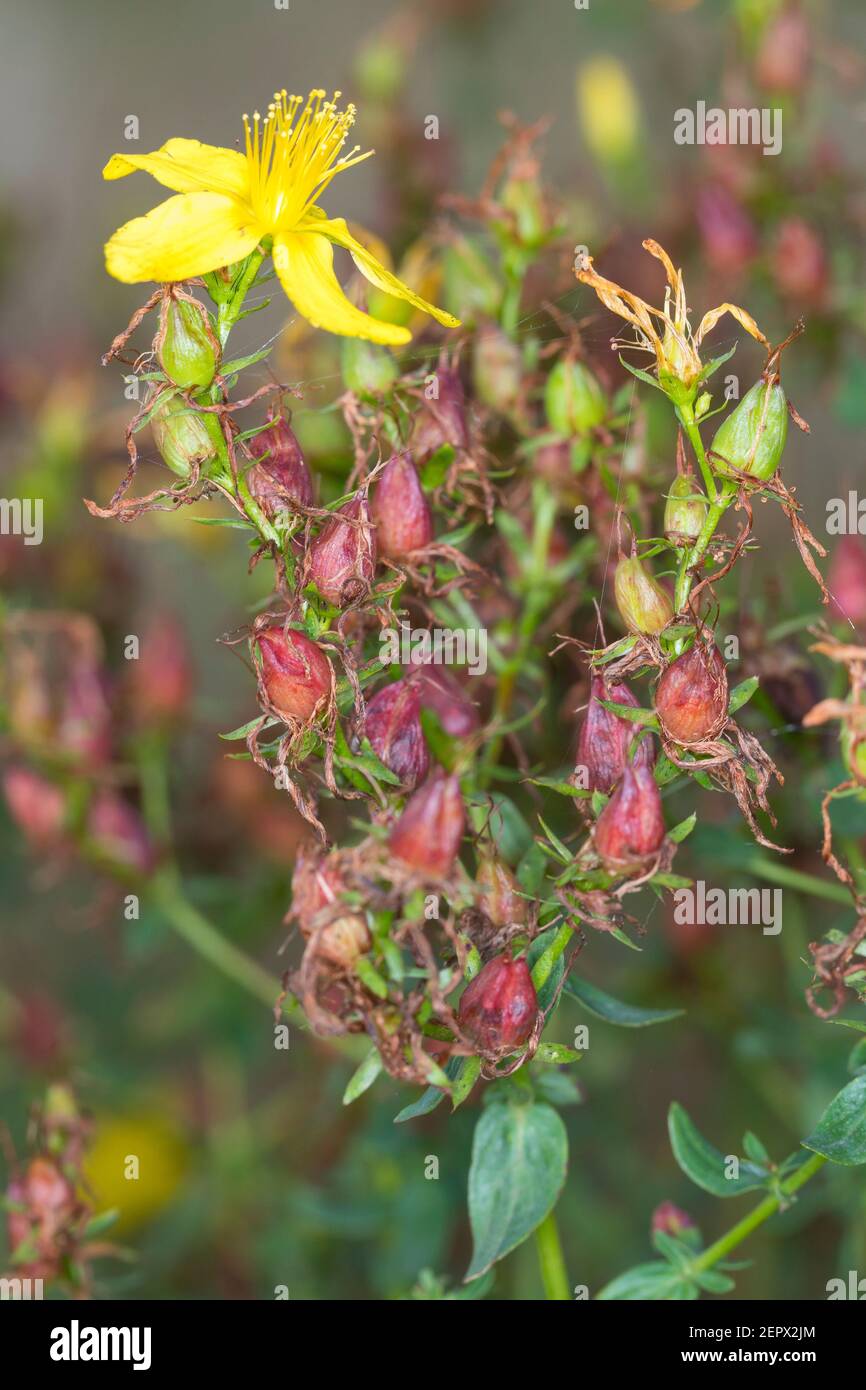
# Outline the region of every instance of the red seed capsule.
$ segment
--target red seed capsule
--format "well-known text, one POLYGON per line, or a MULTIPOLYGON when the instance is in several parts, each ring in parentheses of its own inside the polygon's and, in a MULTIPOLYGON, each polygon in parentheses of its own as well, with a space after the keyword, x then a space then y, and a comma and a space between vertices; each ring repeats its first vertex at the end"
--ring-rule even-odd
POLYGON ((389 558, 398 561, 409 557, 430 544, 433 538, 433 523, 431 510, 411 457, 404 452, 393 456, 386 465, 377 482, 371 510, 376 529, 376 538, 380 552, 389 558))
POLYGON ((410 797, 390 836, 389 847, 394 855, 414 870, 445 878, 453 868, 465 827, 465 811, 457 776, 447 776, 440 767, 410 797))
POLYGON ((299 852, 292 880, 292 915, 298 922, 302 934, 309 939, 316 933, 316 950, 321 958, 343 969, 350 969, 359 956, 370 950, 371 938, 364 916, 347 908, 345 914, 333 915, 327 910, 336 908, 346 887, 338 867, 330 856, 322 857, 306 849, 299 852))
POLYGON ((369 590, 374 574, 376 559, 376 542, 366 497, 359 494, 335 513, 309 547, 305 580, 314 582, 323 598, 334 606, 343 607, 358 600, 369 590))
POLYGON ((522 925, 527 922, 527 899, 521 894, 519 881, 505 863, 493 853, 480 855, 475 877, 477 887, 476 906, 498 927, 516 923, 522 925))
POLYGON ((261 680, 268 701, 280 717, 288 721, 307 722, 317 709, 325 705, 330 698, 332 687, 332 668, 323 651, 303 633, 290 629, 286 633, 281 627, 271 627, 258 634, 257 644, 261 659, 261 680))
POLYGON ((363 732, 379 758, 400 780, 403 785, 412 788, 425 778, 429 770, 429 755, 420 720, 420 702, 417 689, 405 681, 398 681, 377 692, 367 705, 363 726, 363 732))
POLYGON ((621 780, 597 819, 594 835, 596 850, 605 867, 612 873, 647 867, 661 848, 665 835, 665 827, 659 791, 651 768, 626 764, 621 780))
POLYGON ((461 1028, 485 1056, 498 1057, 513 1052, 526 1043, 532 1034, 538 1015, 538 1000, 525 956, 513 961, 508 953, 489 961, 463 991, 458 1008, 458 1021, 461 1028))
POLYGON ((314 496, 312 479, 297 439, 283 416, 279 415, 272 418, 266 427, 248 441, 249 450, 259 461, 247 472, 247 482, 255 499, 269 518, 273 519, 278 513, 290 510, 297 504, 308 507, 312 505, 314 496))
MULTIPOLYGON (((604 708, 600 701, 605 700, 639 709, 638 702, 631 690, 624 683, 612 681, 608 683, 600 673, 592 676, 590 698, 580 735, 577 766, 586 769, 588 789, 609 793, 621 776, 627 760, 629 749, 639 727, 604 708)), ((654 757, 651 738, 642 738, 635 749, 635 761, 641 765, 652 766, 654 757)))
POLYGON ((714 642, 696 638, 693 647, 669 664, 660 680, 655 695, 655 708, 664 731, 674 742, 687 746, 712 738, 723 728, 727 720, 728 698, 728 684, 725 663, 714 642))
POLYGON ((444 731, 453 737, 464 737, 475 731, 480 725, 480 716, 477 708, 464 689, 453 675, 440 667, 426 665, 417 673, 416 684, 421 706, 431 710, 435 713, 444 731))
POLYGON ((413 456, 423 462, 444 446, 448 445, 455 449, 464 449, 468 447, 468 431, 463 387, 458 374, 442 366, 436 368, 435 379, 438 396, 425 400, 424 406, 416 416, 411 436, 410 445, 413 456))

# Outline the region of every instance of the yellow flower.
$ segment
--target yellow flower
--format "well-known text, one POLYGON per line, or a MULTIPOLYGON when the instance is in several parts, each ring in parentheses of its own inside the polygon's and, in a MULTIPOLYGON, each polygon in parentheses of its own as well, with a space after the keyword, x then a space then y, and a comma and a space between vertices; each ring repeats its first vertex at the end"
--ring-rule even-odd
POLYGON ((665 388, 675 389, 679 385, 692 393, 705 372, 699 351, 703 338, 725 313, 729 313, 770 352, 770 344, 751 316, 742 308, 726 302, 704 314, 696 333, 692 334, 682 272, 674 268, 669 256, 655 240, 647 239, 642 243, 644 248, 664 265, 667 279, 664 306, 661 310, 648 305, 644 300, 601 276, 593 269, 591 256, 583 254, 576 270, 577 279, 593 288, 604 304, 636 329, 636 340, 615 340, 614 345, 646 351, 655 355, 659 383, 665 388))
POLYGON ((343 111, 319 89, 306 99, 277 92, 264 118, 244 116, 246 153, 180 138, 171 139, 159 150, 146 155, 115 154, 104 168, 102 176, 110 181, 143 169, 176 193, 146 215, 126 223, 108 240, 105 250, 108 274, 126 283, 179 281, 220 269, 249 255, 265 237, 271 237, 274 267, 284 289, 300 314, 315 326, 334 333, 396 346, 411 340, 408 328, 379 320, 361 311, 346 298, 333 271, 333 244, 346 248, 365 277, 379 289, 404 300, 452 328, 460 321, 421 298, 381 264, 349 231, 344 219, 330 218, 316 203, 335 176, 370 156, 356 148, 342 152, 356 113, 351 104, 343 111))

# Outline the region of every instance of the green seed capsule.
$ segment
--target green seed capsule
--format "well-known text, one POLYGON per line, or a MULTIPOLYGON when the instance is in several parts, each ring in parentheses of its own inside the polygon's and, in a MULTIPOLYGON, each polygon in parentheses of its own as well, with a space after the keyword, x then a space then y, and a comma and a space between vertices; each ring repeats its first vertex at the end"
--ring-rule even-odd
POLYGON ((677 545, 688 545, 699 536, 705 521, 707 508, 694 477, 687 474, 678 474, 672 482, 664 509, 664 533, 667 539, 677 545))
POLYGON ((778 467, 786 440, 788 417, 786 397, 778 380, 766 382, 762 379, 753 385, 735 408, 720 425, 711 446, 712 464, 719 474, 733 476, 732 469, 736 469, 764 482, 772 477, 778 467))
POLYGON ((548 377, 545 389, 545 410, 551 428, 564 438, 585 433, 602 423, 606 415, 607 405, 601 386, 589 370, 580 363, 563 360, 556 364, 548 377))
POLYGON ((212 383, 218 364, 218 356, 214 339, 207 329, 204 307, 185 300, 170 299, 168 303, 165 318, 165 329, 158 353, 160 366, 172 382, 182 389, 205 388, 212 383))
POLYGON ((615 597, 618 610, 627 628, 634 633, 653 634, 660 632, 672 619, 674 610, 670 596, 660 583, 646 571, 640 559, 636 556, 621 558, 617 566, 614 583, 615 597))
POLYGON ((342 372, 344 381, 349 390, 358 395, 386 393, 398 378, 399 370, 394 357, 387 349, 361 339, 345 338, 342 345, 342 372))
POLYGON ((221 428, 215 414, 198 414, 180 397, 167 397, 158 406, 151 419, 154 441, 166 465, 181 478, 188 478, 194 466, 198 466, 204 471, 221 456, 224 444, 221 428))

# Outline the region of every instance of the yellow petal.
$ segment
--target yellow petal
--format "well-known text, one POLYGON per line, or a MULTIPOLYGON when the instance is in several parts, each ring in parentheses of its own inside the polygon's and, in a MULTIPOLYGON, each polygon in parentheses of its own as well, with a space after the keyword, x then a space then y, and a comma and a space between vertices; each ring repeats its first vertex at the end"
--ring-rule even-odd
POLYGON ((106 267, 109 274, 126 283, 154 280, 160 282, 179 281, 220 268, 241 259, 254 249, 262 235, 260 229, 250 221, 249 213, 241 203, 217 193, 194 192, 177 195, 166 200, 145 216, 130 220, 115 233, 105 247, 106 267))
POLYGON ((172 138, 158 151, 148 154, 114 154, 103 170, 103 179, 116 180, 139 170, 148 172, 166 187, 180 193, 204 191, 218 192, 245 199, 249 192, 249 170, 246 156, 232 149, 213 146, 189 139, 172 138))
POLYGON ((743 309, 730 303, 725 303, 706 313, 700 323, 695 339, 696 346, 700 346, 703 338, 726 313, 732 315, 746 330, 749 334, 763 345, 767 351, 771 352, 771 345, 751 315, 743 309))
POLYGON ((458 327, 461 320, 431 304, 413 291, 395 275, 388 271, 364 245, 351 235, 344 219, 322 219, 317 217, 313 225, 317 233, 349 251, 358 268, 369 281, 385 292, 408 302, 418 309, 430 315, 446 327, 458 327))
POLYGON ((406 328, 382 322, 361 311, 347 299, 333 271, 333 249, 326 238, 313 232, 280 233, 274 238, 273 263, 284 290, 302 316, 315 326, 339 335, 363 338, 380 344, 397 345, 410 341, 411 335, 406 328))

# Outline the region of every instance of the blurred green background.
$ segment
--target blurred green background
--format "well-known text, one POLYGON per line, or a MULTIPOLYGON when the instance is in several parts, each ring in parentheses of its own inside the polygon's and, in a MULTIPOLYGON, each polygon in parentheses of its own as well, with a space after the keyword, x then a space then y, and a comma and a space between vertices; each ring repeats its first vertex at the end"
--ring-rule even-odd
MULTIPOLYGON (((859 0, 803 4, 811 42, 802 83, 780 93, 758 80, 762 26, 781 9, 769 2, 594 0, 581 12, 568 0, 446 0, 416 6, 384 0, 293 0, 284 12, 268 0, 2 4, 0 262, 4 331, 0 367, 4 494, 45 497, 45 544, 0 541, 0 573, 8 606, 83 609, 101 625, 109 666, 122 678, 122 639, 163 611, 180 620, 196 667, 192 717, 172 736, 172 793, 178 850, 196 902, 276 978, 298 822, 284 799, 245 765, 226 763, 217 735, 255 713, 246 669, 218 639, 240 627, 266 590, 231 533, 198 528, 184 512, 123 527, 89 517, 80 496, 107 497, 117 477, 128 405, 119 370, 100 371, 97 359, 143 296, 103 274, 101 243, 120 224, 157 201, 145 175, 106 185, 99 174, 134 114, 144 151, 177 134, 233 145, 243 112, 267 101, 272 88, 338 87, 360 107, 356 138, 378 156, 341 182, 339 211, 378 232, 398 254, 414 237, 443 189, 475 195, 503 135, 496 115, 507 107, 527 122, 550 114, 542 172, 568 210, 570 238, 610 257, 602 268, 647 293, 640 238, 656 235, 686 267, 691 304, 699 311, 726 298, 747 304, 775 340, 804 309, 810 332, 786 365, 786 387, 814 433, 790 439, 788 473, 822 538, 825 501, 862 477, 862 427, 866 420, 866 299, 863 277, 866 12, 859 0), (784 147, 780 157, 675 146, 672 112, 699 101, 784 107, 784 147), (440 142, 423 142, 424 119, 438 116, 440 142)), ((50 1078, 68 1077, 98 1122, 89 1175, 102 1205, 121 1207, 118 1237, 136 1257, 100 1276, 97 1291, 132 1298, 269 1298, 280 1284, 296 1299, 404 1298, 426 1267, 457 1283, 469 1257, 465 1185, 475 1106, 395 1127, 409 1093, 387 1078, 349 1109, 340 1100, 355 1061, 292 1026, 289 1051, 276 1051, 268 1008, 194 955, 144 899, 139 921, 124 921, 121 891, 84 869, 30 853, 4 811, 0 812, 0 1114, 22 1150, 28 1110, 50 1078), (123 1181, 122 1157, 142 1155, 140 1183, 123 1181), (439 1157, 439 1180, 425 1178, 426 1156, 439 1157)), ((672 1162, 664 1126, 668 1103, 677 1098, 724 1153, 752 1128, 779 1158, 806 1132, 844 1077, 848 1035, 813 1018, 804 1004, 806 943, 851 917, 841 903, 785 892, 783 934, 764 938, 758 928, 676 929, 653 905, 641 956, 595 936, 580 963, 587 976, 632 1003, 686 1007, 685 1019, 636 1034, 592 1021, 590 1048, 577 1073, 583 1102, 565 1110, 573 1157, 559 1215, 571 1279, 592 1289, 647 1254, 649 1213, 665 1197, 688 1209, 711 1239, 746 1208, 720 1203, 691 1188, 672 1162)), ((748 1251, 755 1263, 738 1277, 740 1298, 823 1298, 826 1279, 866 1265, 866 1193, 856 1175, 835 1173, 832 1197, 811 1191, 748 1251)), ((742 571, 741 611, 764 627, 818 607, 814 592, 796 570, 787 525, 761 509, 761 550, 742 571)), ((834 778, 834 745, 799 731, 779 733, 777 752, 789 776, 782 829, 798 846, 797 866, 820 873, 818 799, 834 778)), ((743 882, 745 842, 718 834, 708 796, 683 869, 722 883, 731 866, 743 882)), ((319 437, 311 408, 335 389, 335 363, 325 355, 296 418, 300 441, 326 464, 336 443, 319 437)), ((541 1292, 533 1249, 526 1245, 499 1268, 493 1297, 534 1298, 541 1292)), ((590 293, 575 285, 559 301, 574 316, 595 315, 586 341, 604 353, 611 330, 590 293)), ((238 350, 286 327, 291 311, 280 301, 238 333, 238 350)), ((566 1002, 559 1034, 584 1019, 566 1002)), ((293 381, 291 337, 279 365, 293 381)), ((865 827, 853 817, 847 831, 858 845, 865 827)))

